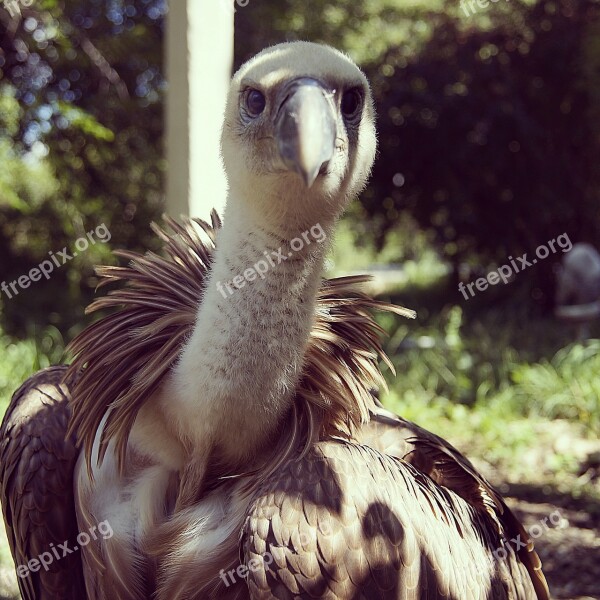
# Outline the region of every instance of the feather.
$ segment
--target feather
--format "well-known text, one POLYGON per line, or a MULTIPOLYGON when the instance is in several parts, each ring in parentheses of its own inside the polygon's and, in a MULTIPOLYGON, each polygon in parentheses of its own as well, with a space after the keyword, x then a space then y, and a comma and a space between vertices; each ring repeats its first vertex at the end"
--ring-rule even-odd
POLYGON ((13 396, 0 429, 0 493, 9 544, 17 567, 25 565, 32 559, 39 559, 43 552, 51 561, 48 570, 27 571, 27 576, 18 578, 20 592, 24 600, 48 600, 53 597, 68 600, 81 600, 85 595, 81 557, 80 553, 72 552, 65 556, 61 546, 71 549, 76 545, 77 526, 73 493, 73 470, 77 455, 74 439, 65 437, 69 413, 65 386, 61 384, 65 367, 52 367, 39 372, 22 385, 13 396), (62 559, 55 559, 51 553, 53 546, 62 559))
MULTIPOLYGON (((165 215, 166 230, 153 223, 151 228, 163 242, 165 258, 151 252, 143 256, 130 252, 118 251, 117 255, 130 261, 128 267, 101 267, 97 269, 101 288, 113 283, 122 285, 89 305, 87 313, 111 309, 112 313, 89 326, 72 341, 68 349, 74 356, 64 381, 71 390, 73 412, 68 435, 74 435, 82 446, 90 467, 93 441, 101 421, 108 410, 109 414, 102 438, 99 460, 103 458, 109 442, 114 439, 118 453, 119 466, 123 469, 128 437, 139 410, 158 388, 179 357, 184 342, 192 332, 195 317, 209 271, 221 222, 213 210, 211 225, 199 219, 185 219, 181 225, 165 215), (202 239, 201 232, 207 236, 208 242, 202 239)), ((381 310, 412 318, 416 317, 414 311, 373 299, 359 289, 369 279, 365 276, 352 276, 324 280, 318 294, 315 318, 307 349, 303 372, 295 397, 299 420, 303 414, 311 432, 306 441, 307 447, 322 435, 350 438, 359 426, 367 421, 373 405, 371 388, 386 385, 377 363, 381 359, 394 370, 380 343, 381 329, 370 314, 370 310, 381 310)))

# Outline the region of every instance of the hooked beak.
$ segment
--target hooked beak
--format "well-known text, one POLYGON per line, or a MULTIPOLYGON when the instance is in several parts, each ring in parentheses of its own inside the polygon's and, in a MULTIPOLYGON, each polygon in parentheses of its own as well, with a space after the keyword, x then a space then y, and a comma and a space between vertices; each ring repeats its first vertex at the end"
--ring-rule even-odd
POLYGON ((320 82, 311 78, 299 78, 289 83, 281 92, 282 99, 275 119, 275 135, 280 155, 287 168, 301 175, 308 189, 312 186, 318 175, 325 170, 334 153, 336 134, 336 120, 332 104, 326 96, 331 92, 320 82))

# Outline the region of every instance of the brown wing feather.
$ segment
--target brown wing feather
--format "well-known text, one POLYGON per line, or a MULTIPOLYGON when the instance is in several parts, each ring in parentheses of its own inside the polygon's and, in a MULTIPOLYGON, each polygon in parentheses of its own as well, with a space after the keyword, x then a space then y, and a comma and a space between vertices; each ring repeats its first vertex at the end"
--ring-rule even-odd
POLYGON ((78 452, 72 438, 65 439, 70 412, 65 388, 61 383, 66 367, 53 367, 39 372, 28 380, 14 394, 0 429, 0 483, 1 499, 10 547, 16 566, 22 565, 46 552, 45 562, 53 558, 47 572, 44 568, 17 579, 23 600, 83 600, 85 596, 80 552, 73 552, 63 557, 64 549, 58 546, 68 541, 68 549, 75 548, 77 535, 72 480, 78 452), (53 546, 60 558, 52 554, 53 546))
POLYGON ((252 600, 272 598, 284 599, 301 598, 413 600, 422 599, 530 599, 548 597, 537 595, 527 570, 509 545, 506 556, 497 561, 492 552, 502 546, 502 537, 488 513, 479 511, 454 492, 437 484, 405 461, 382 454, 370 448, 340 441, 318 443, 301 461, 289 462, 264 485, 250 509, 244 532, 245 564, 254 566, 247 575, 252 600))
POLYGON ((475 468, 469 460, 444 439, 386 410, 380 404, 374 412, 370 423, 361 430, 358 438, 361 443, 367 444, 385 454, 404 459, 441 486, 450 489, 478 511, 488 515, 490 526, 495 528, 504 544, 516 538, 528 542, 525 547, 519 546, 517 550, 518 557, 527 570, 539 599, 549 598, 548 586, 542 571, 541 561, 534 549, 533 543, 522 526, 507 506, 500 494, 475 468))

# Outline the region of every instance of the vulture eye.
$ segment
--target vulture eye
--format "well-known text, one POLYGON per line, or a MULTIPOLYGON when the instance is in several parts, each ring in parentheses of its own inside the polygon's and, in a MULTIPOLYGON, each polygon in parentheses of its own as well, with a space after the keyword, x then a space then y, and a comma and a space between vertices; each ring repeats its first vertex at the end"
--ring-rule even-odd
POLYGON ((250 89, 246 95, 246 106, 249 116, 253 117, 257 117, 262 113, 264 109, 266 104, 266 100, 264 95, 259 91, 255 89, 250 89))
POLYGON ((344 92, 342 97, 341 106, 342 115, 346 118, 355 118, 362 108, 363 98, 361 92, 357 87, 344 92))

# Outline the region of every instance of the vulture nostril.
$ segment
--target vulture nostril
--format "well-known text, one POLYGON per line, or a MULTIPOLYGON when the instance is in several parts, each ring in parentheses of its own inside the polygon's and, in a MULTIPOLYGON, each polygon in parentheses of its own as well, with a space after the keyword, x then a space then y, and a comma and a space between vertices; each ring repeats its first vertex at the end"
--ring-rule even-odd
POLYGON ((319 170, 319 174, 322 175, 328 173, 329 166, 330 162, 329 160, 323 162, 319 170))

